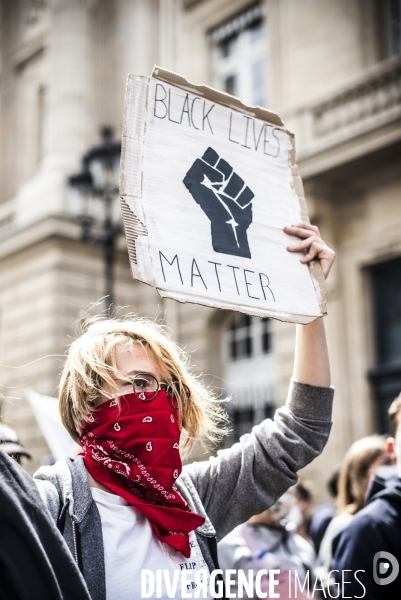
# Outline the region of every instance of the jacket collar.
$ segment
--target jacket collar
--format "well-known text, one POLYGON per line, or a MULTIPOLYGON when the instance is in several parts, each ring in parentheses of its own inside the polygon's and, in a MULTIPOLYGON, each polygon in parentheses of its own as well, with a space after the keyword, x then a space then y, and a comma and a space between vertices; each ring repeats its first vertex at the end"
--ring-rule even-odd
POLYGON ((401 503, 401 478, 397 476, 392 476, 387 479, 383 479, 377 476, 373 476, 370 482, 366 498, 366 503, 368 504, 379 498, 391 498, 393 502, 401 503))
POLYGON ((67 469, 63 469, 63 477, 64 481, 63 490, 65 490, 65 501, 69 500, 69 512, 72 518, 78 523, 82 521, 89 509, 93 501, 91 492, 88 481, 87 471, 82 456, 78 456, 75 460, 67 459, 65 465, 67 469))

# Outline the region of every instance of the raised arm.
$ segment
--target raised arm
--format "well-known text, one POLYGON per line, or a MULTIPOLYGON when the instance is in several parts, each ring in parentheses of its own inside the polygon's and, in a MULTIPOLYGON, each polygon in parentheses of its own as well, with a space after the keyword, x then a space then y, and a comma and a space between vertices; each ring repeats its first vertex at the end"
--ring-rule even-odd
MULTIPOLYGON (((323 319, 317 319, 309 325, 297 325, 295 353, 293 376, 296 381, 316 386, 329 387, 331 383, 329 360, 323 319)), ((299 223, 285 228, 286 233, 296 236, 302 240, 295 244, 287 247, 289 252, 305 252, 300 261, 305 264, 313 260, 319 259, 325 278, 327 278, 335 258, 335 253, 323 242, 318 227, 305 223, 299 223)))
MULTIPOLYGON (((218 451, 217 457, 212 457, 207 461, 187 465, 181 477, 190 479, 195 488, 220 539, 237 525, 272 505, 297 479, 296 473, 322 452, 331 428, 331 409, 333 390, 330 386, 330 374, 323 319, 318 319, 309 325, 298 327, 297 332, 294 379, 291 383, 285 406, 277 410, 273 421, 265 420, 230 449, 218 451)), ((307 248, 309 253, 302 256, 301 261, 308 262, 316 257, 320 260, 326 277, 334 259, 334 253, 322 241, 318 229, 303 223, 285 230, 299 237, 303 240, 290 247, 288 251, 302 251, 307 248)))

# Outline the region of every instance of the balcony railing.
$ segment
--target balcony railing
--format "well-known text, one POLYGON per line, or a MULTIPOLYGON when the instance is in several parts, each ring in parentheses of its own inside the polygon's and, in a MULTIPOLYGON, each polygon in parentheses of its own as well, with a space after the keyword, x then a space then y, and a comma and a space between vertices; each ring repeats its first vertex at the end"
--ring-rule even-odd
POLYGON ((335 91, 318 102, 288 111, 283 115, 287 127, 295 132, 297 137, 298 157, 300 161, 312 155, 326 150, 396 121, 401 118, 401 55, 387 60, 367 70, 361 75, 349 81, 347 85, 335 91))

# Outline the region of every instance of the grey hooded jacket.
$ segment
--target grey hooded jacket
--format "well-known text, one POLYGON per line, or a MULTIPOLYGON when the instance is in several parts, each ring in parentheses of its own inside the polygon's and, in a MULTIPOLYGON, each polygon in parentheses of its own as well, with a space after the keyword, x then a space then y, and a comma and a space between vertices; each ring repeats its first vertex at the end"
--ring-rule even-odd
MULTIPOLYGON (((286 405, 276 411, 274 420, 265 420, 229 449, 219 451, 216 457, 184 466, 182 474, 175 484, 193 511, 205 517, 205 523, 195 531, 204 558, 210 570, 218 568, 216 540, 220 540, 236 526, 269 507, 297 480, 296 472, 307 464, 322 452, 330 432, 333 389, 312 386, 292 381, 286 405)), ((70 459, 63 460, 50 467, 42 467, 34 476, 42 496, 82 571, 93 600, 106 600, 104 553, 101 520, 96 504, 92 498, 82 457, 78 457, 75 461, 70 459)))

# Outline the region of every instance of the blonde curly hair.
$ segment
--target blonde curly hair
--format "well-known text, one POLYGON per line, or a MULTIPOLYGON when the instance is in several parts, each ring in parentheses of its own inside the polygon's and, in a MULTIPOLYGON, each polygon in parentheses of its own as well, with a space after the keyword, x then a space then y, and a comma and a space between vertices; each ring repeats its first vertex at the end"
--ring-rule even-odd
POLYGON ((222 401, 191 372, 189 355, 173 341, 164 327, 151 320, 130 315, 123 318, 90 318, 81 327, 82 334, 70 345, 61 378, 59 390, 59 405, 62 422, 72 437, 79 442, 80 434, 83 423, 88 420, 96 406, 96 400, 104 386, 117 395, 115 379, 128 380, 125 376, 118 371, 116 364, 116 346, 121 345, 132 348, 134 344, 140 344, 146 351, 150 352, 161 372, 165 374, 165 380, 173 389, 178 402, 178 407, 183 432, 181 448, 184 453, 188 453, 199 439, 206 445, 215 444, 227 433, 227 418, 222 401))

